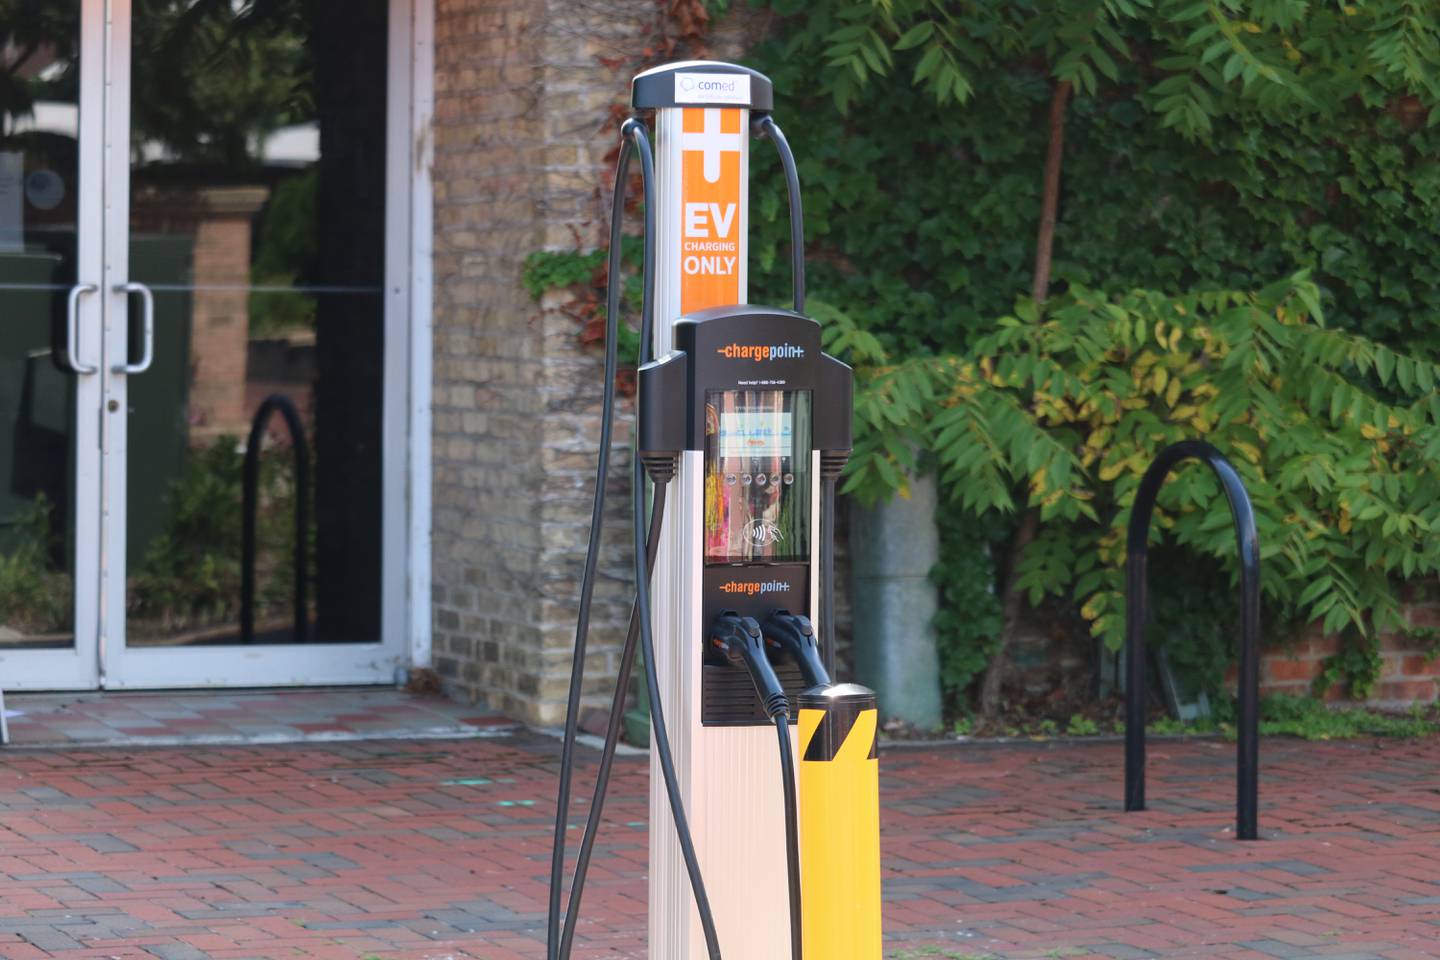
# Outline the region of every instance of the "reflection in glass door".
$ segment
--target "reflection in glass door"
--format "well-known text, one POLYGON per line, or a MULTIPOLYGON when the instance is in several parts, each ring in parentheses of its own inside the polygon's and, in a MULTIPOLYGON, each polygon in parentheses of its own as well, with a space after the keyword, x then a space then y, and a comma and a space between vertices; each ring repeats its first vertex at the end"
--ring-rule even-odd
POLYGON ((98 128, 99 112, 99 4, 87 3, 83 30, 81 0, 50 0, 44 3, 0 2, 0 676, 6 689, 90 687, 96 680, 95 627, 98 589, 97 510, 99 499, 98 413, 100 408, 99 363, 101 357, 98 128))
POLYGON ((388 0, 319 5, 305 0, 195 4, 190 0, 136 0, 131 22, 112 33, 112 55, 129 62, 128 109, 111 110, 112 142, 129 141, 129 153, 107 171, 128 186, 128 224, 110 225, 109 298, 107 396, 119 413, 107 422, 108 499, 107 551, 111 585, 107 623, 124 623, 123 642, 112 632, 105 642, 106 684, 121 686, 260 684, 390 679, 380 656, 386 114, 388 0), (262 406, 275 414, 256 425, 262 406))

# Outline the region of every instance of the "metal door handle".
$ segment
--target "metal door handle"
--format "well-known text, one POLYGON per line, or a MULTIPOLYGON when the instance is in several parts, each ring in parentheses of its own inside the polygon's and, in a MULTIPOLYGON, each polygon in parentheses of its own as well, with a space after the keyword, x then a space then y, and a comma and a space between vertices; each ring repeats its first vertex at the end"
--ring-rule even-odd
POLYGON ((99 288, 95 283, 81 283, 73 286, 68 294, 66 360, 73 373, 84 375, 98 373, 98 366, 80 363, 78 353, 79 324, 78 315, 79 300, 83 294, 96 292, 99 288))
POLYGON ((137 293, 141 296, 143 313, 143 355, 138 363, 120 363, 112 366, 112 373, 139 374, 148 370, 154 358, 154 303, 152 291, 144 283, 132 282, 117 284, 112 288, 114 292, 124 294, 137 293))

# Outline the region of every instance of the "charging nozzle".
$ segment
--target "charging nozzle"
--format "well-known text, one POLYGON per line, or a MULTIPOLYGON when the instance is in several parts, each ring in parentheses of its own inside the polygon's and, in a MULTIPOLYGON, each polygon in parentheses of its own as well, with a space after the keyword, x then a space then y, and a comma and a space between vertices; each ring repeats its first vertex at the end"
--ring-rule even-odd
POLYGON ((773 720, 777 717, 790 715, 788 699, 766 654, 764 636, 755 618, 739 615, 731 611, 723 611, 714 619, 709 632, 710 641, 730 663, 747 669, 763 704, 766 715, 773 720))
POLYGON ((797 665, 809 688, 828 686, 831 682, 830 674, 826 668, 815 631, 809 618, 782 609, 774 611, 765 619, 762 630, 767 641, 777 648, 797 665))

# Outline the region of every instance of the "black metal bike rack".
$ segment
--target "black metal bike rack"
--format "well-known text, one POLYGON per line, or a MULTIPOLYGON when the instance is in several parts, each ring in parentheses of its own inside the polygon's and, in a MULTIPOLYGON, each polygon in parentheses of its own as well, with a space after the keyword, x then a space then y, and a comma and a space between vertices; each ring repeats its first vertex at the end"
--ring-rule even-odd
POLYGON ((293 620, 294 642, 305 642, 308 638, 307 572, 308 548, 309 454, 303 422, 293 402, 284 394, 272 394, 263 401, 253 419, 245 454, 243 473, 242 570, 240 622, 242 644, 254 643, 256 524, 261 449, 270 417, 278 410, 285 421, 290 435, 295 481, 293 584, 294 601, 293 620))
POLYGON ((1237 837, 1243 840, 1257 840, 1258 778, 1258 692, 1260 604, 1260 554, 1252 504, 1240 478, 1230 462, 1211 444, 1186 440, 1164 449, 1144 474, 1134 502, 1128 530, 1127 549, 1126 656, 1127 669, 1126 706, 1125 812, 1145 810, 1146 654, 1144 632, 1148 611, 1148 533, 1157 496, 1171 470, 1185 459, 1205 461, 1221 482, 1233 517, 1241 566, 1239 700, 1237 767, 1237 837))

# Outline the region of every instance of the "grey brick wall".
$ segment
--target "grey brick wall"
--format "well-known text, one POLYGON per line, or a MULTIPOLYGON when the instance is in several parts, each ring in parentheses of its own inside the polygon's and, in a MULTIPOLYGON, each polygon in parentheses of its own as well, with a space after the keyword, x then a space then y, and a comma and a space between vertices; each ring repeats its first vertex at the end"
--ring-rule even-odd
MULTIPOLYGON (((653 0, 436 0, 434 398, 434 665, 450 691, 534 723, 552 724, 562 720, 573 639, 575 603, 589 521, 602 375, 600 354, 578 345, 576 324, 553 298, 536 306, 521 284, 522 261, 534 250, 602 246, 608 225, 610 169, 604 158, 617 141, 607 108, 628 96, 629 71, 610 69, 602 59, 627 59, 658 12, 653 0)), ((629 610, 628 419, 615 432, 604 559, 597 584, 586 689, 593 705, 606 703, 629 610)), ((734 55, 748 23, 737 18, 718 33, 716 55, 734 55)))
MULTIPOLYGON (((543 0, 439 0, 436 11, 434 509, 434 664, 451 691, 536 723, 559 721, 568 677, 574 602, 588 520, 601 380, 599 356, 579 348, 573 319, 534 304, 520 282, 523 260, 532 251, 596 244, 604 225, 603 158, 616 135, 604 123, 607 105, 625 95, 628 77, 615 75, 597 59, 622 51, 654 8, 653 3, 568 3, 543 0)), ((625 609, 624 517, 618 508, 607 526, 608 558, 597 593, 588 688, 598 693, 613 674, 625 609)), ((616 508, 623 507, 624 486, 612 484, 616 508)), ((621 461, 627 433, 616 436, 621 461)))

